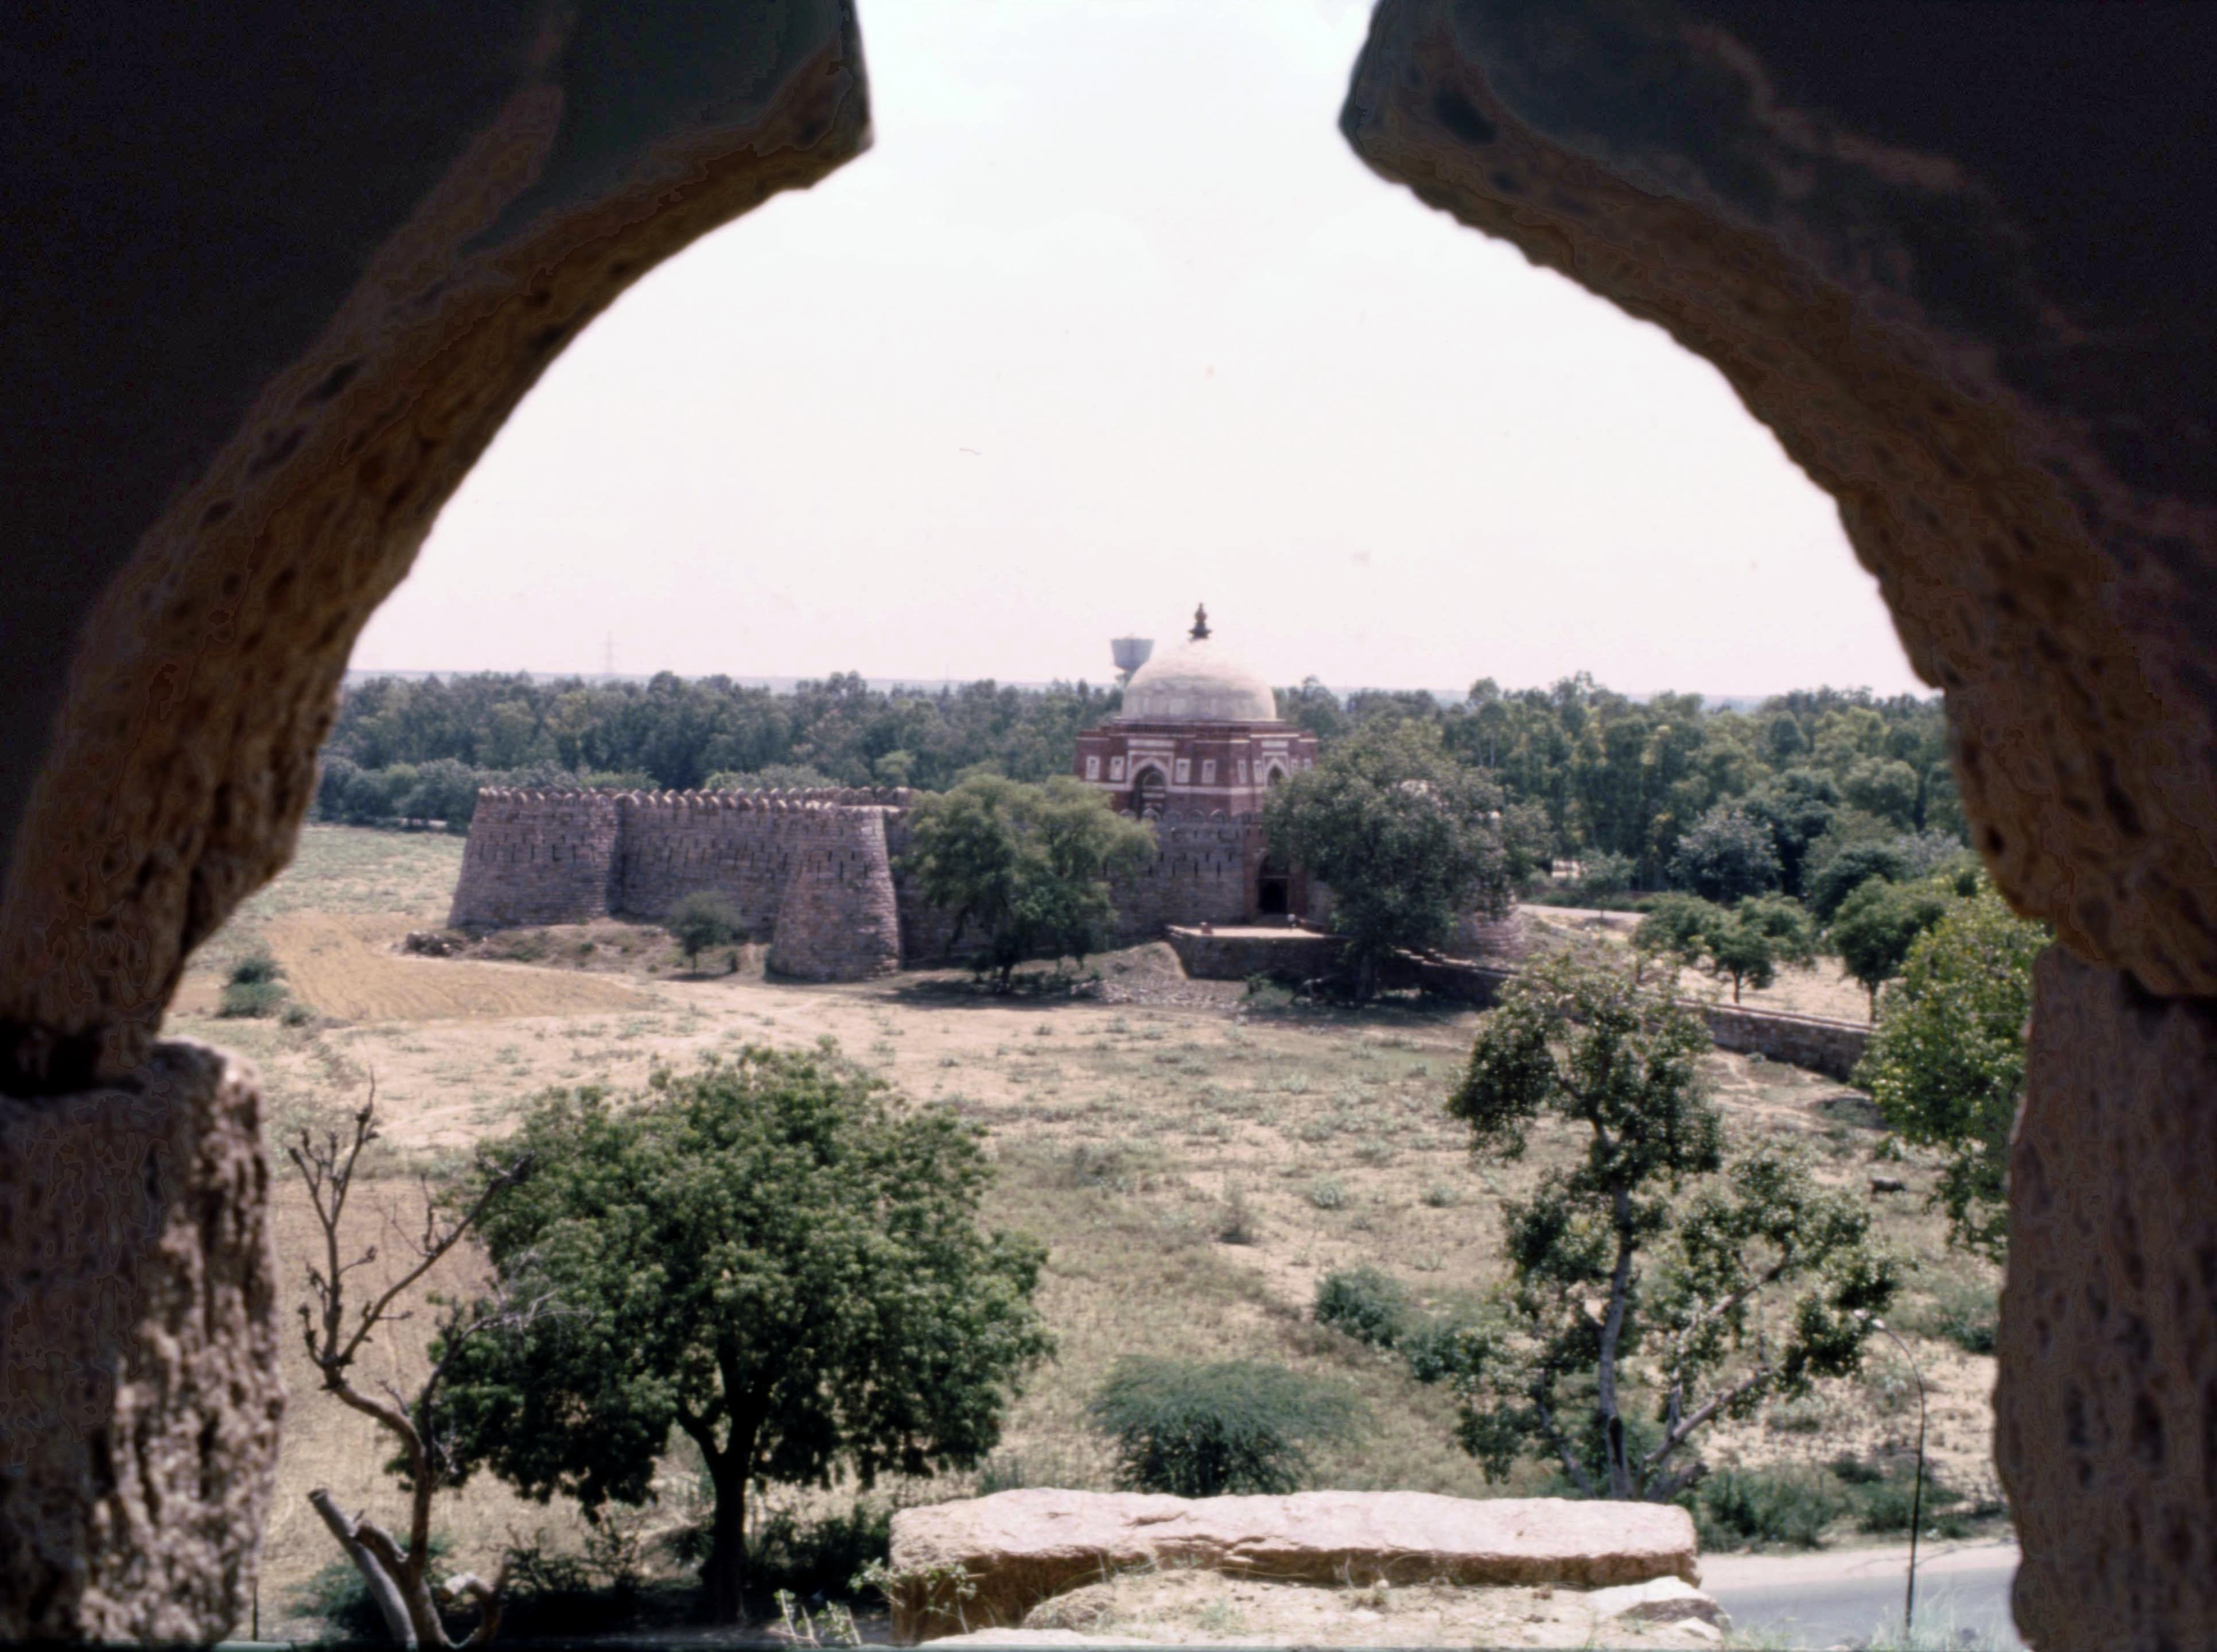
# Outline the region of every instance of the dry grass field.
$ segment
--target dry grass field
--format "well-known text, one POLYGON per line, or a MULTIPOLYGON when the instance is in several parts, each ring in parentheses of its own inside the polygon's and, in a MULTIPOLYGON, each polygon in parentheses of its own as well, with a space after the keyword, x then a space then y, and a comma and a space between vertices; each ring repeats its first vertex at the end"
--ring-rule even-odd
MULTIPOLYGON (((312 826, 293 867, 201 950, 169 1029, 240 1050, 263 1075, 273 1142, 360 1104, 373 1081, 389 1137, 377 1153, 371 1205, 420 1212, 414 1178, 509 1127, 533 1096, 551 1085, 639 1085, 652 1067, 751 1042, 802 1046, 827 1036, 916 1099, 947 1102, 984 1126, 1001 1171, 988 1219, 1037 1234, 1052 1248, 1041 1302, 1060 1348, 1016 1405, 992 1482, 1108 1486, 1111 1464, 1081 1415, 1098 1380, 1119 1354, 1262 1359, 1349 1378, 1370 1405, 1369 1430, 1316 1458, 1318 1483, 1476 1495, 1539 1487, 1538 1471, 1492 1489, 1454 1444, 1449 1397, 1308 1317, 1316 1283, 1331 1270, 1368 1264, 1399 1277, 1432 1306, 1475 1297, 1498 1276, 1499 1204, 1575 1149, 1567 1132, 1541 1129, 1525 1162, 1476 1168, 1442 1106, 1477 1026, 1473 1014, 1402 1004, 1362 1014, 1261 1012, 1241 1005, 1236 987, 1186 994, 1188 1003, 979 998, 934 975, 830 987, 766 980, 750 953, 738 973, 690 977, 658 942, 614 925, 547 937, 547 964, 415 958, 397 951, 404 931, 441 923, 462 847, 458 839, 312 826), (274 951, 306 1014, 286 1020, 216 1018, 222 971, 256 946, 274 951)), ((1886 1240, 1917 1262, 1898 1320, 1934 1385, 1933 1453, 1947 1482, 1973 1494, 1989 1489, 1992 1363, 1931 1334, 1947 1305, 1992 1293, 1991 1271, 1945 1248, 1941 1222, 1924 1208, 1934 1168, 1917 1158, 1873 1167, 1880 1131, 1866 1102, 1831 1080, 1722 1053, 1709 1064, 1733 1137, 1800 1141, 1828 1178, 1864 1196, 1874 1167, 1906 1180, 1906 1193, 1871 1197, 1886 1240)), ((400 1507, 373 1431, 309 1385, 306 1361, 294 1353, 277 1503, 264 1549, 262 1630, 314 1630, 287 1602, 337 1552, 305 1501, 321 1484, 349 1507, 400 1507)), ((1864 1373, 1714 1436, 1712 1461, 1751 1465, 1897 1447, 1915 1433, 1914 1390, 1890 1352, 1864 1373)), ((575 1547, 583 1527, 571 1510, 532 1506, 481 1480, 442 1503, 454 1561, 489 1569, 511 1541, 575 1547)), ((301 1298, 313 1226, 296 1180, 281 1164, 276 1228, 287 1314, 301 1298)), ((1166 947, 1103 960, 1111 981, 1163 979, 1166 947)), ((429 1324, 419 1317, 377 1355, 399 1372, 419 1357, 429 1324)), ((974 1489, 971 1477, 882 1489, 915 1501, 974 1489)), ((673 1464, 662 1526, 683 1517, 690 1477, 673 1464)), ((466 1259, 444 1283, 467 1283, 466 1259)))

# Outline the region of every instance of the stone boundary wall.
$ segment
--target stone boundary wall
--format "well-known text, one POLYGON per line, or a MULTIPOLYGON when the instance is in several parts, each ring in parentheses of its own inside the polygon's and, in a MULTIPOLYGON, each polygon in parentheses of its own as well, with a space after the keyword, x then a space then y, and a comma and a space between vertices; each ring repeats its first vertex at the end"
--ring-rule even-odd
MULTIPOLYGON (((1720 1004, 1701 1008, 1713 1040, 1719 1049, 1757 1055, 1850 1082, 1868 1046, 1870 1028, 1862 1023, 1720 1004)), ((1321 973, 1341 943, 1338 938, 1290 930, 1283 935, 1205 935, 1196 929, 1172 928, 1168 935, 1188 975, 1195 978, 1244 980, 1260 973, 1278 979, 1307 979, 1321 973)), ((1462 960, 1405 956, 1385 972, 1388 986, 1417 988, 1479 1008, 1491 1008, 1504 986, 1518 973, 1514 965, 1491 965, 1462 960)))
POLYGON ((800 819, 798 835, 788 836, 786 845, 791 868, 778 909, 767 965, 775 973, 820 981, 862 979, 897 971, 901 964, 900 927, 883 823, 884 810, 835 805, 812 807, 800 819))
MULTIPOLYGON (((748 792, 564 792, 486 788, 480 792, 448 921, 455 928, 491 928, 584 922, 604 916, 658 922, 684 895, 707 891, 726 897, 754 939, 775 941, 799 860, 824 834, 845 835, 849 817, 869 818, 887 864, 901 963, 932 963, 950 956, 954 917, 929 906, 898 863, 909 847, 908 811, 915 794, 905 787, 748 792)), ((1259 817, 1170 813, 1152 821, 1159 851, 1150 863, 1111 885, 1117 920, 1111 945, 1124 946, 1160 936, 1170 923, 1242 923, 1265 846, 1259 817)), ((876 923, 874 893, 855 912, 866 928, 876 923)))
POLYGON ((1344 943, 1343 937, 1289 928, 1278 933, 1205 934, 1198 928, 1170 926, 1166 936, 1189 978, 1244 981, 1259 975, 1282 981, 1306 981, 1325 973, 1344 943))
POLYGON ((1753 1054, 1819 1072, 1850 1082, 1868 1047, 1871 1027, 1861 1023, 1720 1004, 1707 1007, 1704 1012, 1714 1042, 1721 1049, 1753 1054))
POLYGON ((1112 899, 1117 915, 1114 945, 1128 946, 1162 936, 1170 925, 1239 924, 1247 921, 1249 892, 1266 849, 1260 816, 1168 812, 1152 820, 1159 848, 1156 858, 1130 877, 1112 880, 1112 899))
POLYGON ((621 818, 616 794, 600 792, 547 792, 487 788, 479 792, 448 921, 451 926, 503 927, 584 922, 609 915, 614 897, 621 818))

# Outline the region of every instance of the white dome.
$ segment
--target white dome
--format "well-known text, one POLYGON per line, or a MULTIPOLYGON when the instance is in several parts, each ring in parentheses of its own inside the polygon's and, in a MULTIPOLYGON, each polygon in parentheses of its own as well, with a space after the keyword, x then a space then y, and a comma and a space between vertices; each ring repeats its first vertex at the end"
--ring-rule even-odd
POLYGON ((1151 659, 1131 677, 1125 689, 1121 716, 1126 721, 1189 721, 1272 722, 1278 719, 1275 695, 1268 681, 1243 662, 1221 651, 1212 640, 1202 638, 1185 642, 1151 659))

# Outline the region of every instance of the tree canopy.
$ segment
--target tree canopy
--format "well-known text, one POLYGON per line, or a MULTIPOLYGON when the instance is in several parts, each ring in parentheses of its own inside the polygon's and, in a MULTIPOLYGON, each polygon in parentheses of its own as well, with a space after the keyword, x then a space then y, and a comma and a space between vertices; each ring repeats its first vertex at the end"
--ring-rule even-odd
POLYGON ((574 1495, 590 1513, 611 1500, 641 1502, 674 1427, 700 1447, 716 1500, 704 1578, 715 1616, 732 1622, 741 1608, 745 1496, 754 1483, 825 1484, 844 1473, 868 1485, 886 1470, 914 1475, 973 1465, 992 1448, 1020 1376, 1052 1347, 1031 1301, 1045 1253, 1030 1238, 979 1229, 978 1205, 991 1173, 974 1132, 947 1109, 896 1105, 881 1082, 845 1065, 828 1046, 809 1054, 750 1048, 681 1077, 659 1070, 647 1093, 618 1103, 596 1090, 550 1093, 501 1150, 528 1165, 481 1221, 482 1240, 508 1298, 549 1303, 558 1310, 448 1351, 442 1422, 465 1470, 482 1464, 528 1496, 574 1495))
POLYGON ((1781 877, 1780 859, 1770 827, 1742 808, 1720 804, 1708 812, 1680 840, 1670 863, 1671 879, 1708 901, 1727 903, 1778 887, 1781 877))
POLYGON ((1866 880, 1842 902, 1826 929, 1828 940, 1848 971, 1869 993, 1872 1020, 1877 1019, 1879 989, 1899 974, 1916 939, 1945 917, 1954 898, 1949 891, 1934 884, 1898 885, 1875 877, 1866 880))
MULTIPOLYGON (((322 819, 369 823, 396 819, 466 825, 479 785, 699 787, 715 780, 783 786, 880 784, 942 791, 977 765, 1028 782, 1069 772, 1076 733, 1118 709, 1120 691, 1079 683, 1030 690, 985 681, 929 691, 874 688, 851 673, 801 683, 790 692, 664 673, 645 681, 593 681, 496 674, 361 681, 345 689, 324 753, 317 808, 322 819)), ((1280 715, 1316 733, 1325 753, 1372 729, 1403 724, 1433 730, 1456 762, 1498 785, 1507 834, 1546 858, 1622 856, 1638 888, 1663 888, 1682 838, 1721 804, 1735 805, 1769 833, 1780 889, 1796 895, 1827 845, 1877 837, 1936 838, 1960 848, 1968 835, 1946 754, 1944 720, 1936 699, 1819 688, 1772 697, 1751 710, 1705 704, 1699 695, 1668 693, 1635 700, 1579 676, 1513 692, 1481 679, 1459 704, 1421 693, 1364 692, 1342 698, 1312 679, 1280 693, 1280 715)))
POLYGON ((1846 1195, 1820 1187, 1794 1153, 1765 1146, 1726 1163, 1722 1122, 1698 1070, 1710 1042, 1701 1018, 1665 984, 1563 955, 1512 981, 1481 1032, 1449 1110, 1468 1125, 1479 1159, 1521 1157, 1533 1122, 1550 1113, 1579 1130, 1585 1146, 1574 1164, 1544 1174, 1528 1199, 1504 1202, 1510 1279, 1495 1319, 1459 1329, 1447 1362, 1461 1400, 1461 1441, 1494 1479, 1527 1453, 1556 1464, 1581 1495, 1668 1500, 1704 1472, 1689 1443, 1720 1416, 1747 1416, 1766 1395, 1804 1392, 1813 1378, 1850 1372, 1895 1285, 1895 1266, 1871 1246, 1868 1212, 1846 1195), (1632 1402, 1634 1388, 1647 1389, 1647 1408, 1632 1402))
POLYGON ((1146 824, 1117 815, 1101 792, 1065 775, 1033 786, 982 773, 967 777, 949 792, 919 798, 911 817, 911 845, 904 861, 927 901, 954 914, 955 945, 968 934, 978 941, 975 964, 980 973, 993 972, 1005 989, 1018 963, 1039 956, 1082 959, 1105 943, 1113 915, 1108 876, 1138 867, 1156 852, 1152 831, 1146 824))
POLYGON ((1473 910, 1498 916, 1509 902, 1513 860, 1501 827, 1499 788, 1448 754, 1436 730, 1414 721, 1377 724, 1348 739, 1308 769, 1273 790, 1263 817, 1273 852, 1331 887, 1333 928, 1347 939, 1345 955, 1359 996, 1374 991, 1381 964, 1399 949, 1436 947, 1450 939, 1459 918, 1473 910))
POLYGON ((1942 1148, 1949 1156, 1934 1197, 1947 1213, 1954 1242, 1999 1261, 2007 1245, 2005 1178, 2009 1137, 2024 1077, 2026 1026, 2030 1014, 2032 964, 2050 937, 2043 926, 2017 917, 1990 891, 1955 905, 1911 943, 1899 979, 1886 993, 1868 1049, 1856 1076, 1893 1127, 1911 1142, 1942 1148))

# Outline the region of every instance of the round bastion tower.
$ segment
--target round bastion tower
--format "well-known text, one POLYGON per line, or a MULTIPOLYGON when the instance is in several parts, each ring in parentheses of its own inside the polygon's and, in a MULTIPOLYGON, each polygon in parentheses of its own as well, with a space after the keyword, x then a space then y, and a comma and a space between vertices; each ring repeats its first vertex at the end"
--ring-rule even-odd
POLYGON ((1269 861, 1259 818, 1270 787, 1315 763, 1315 736, 1278 718, 1275 693, 1265 677, 1214 640, 1204 606, 1198 608, 1186 641, 1158 655, 1138 639, 1118 640, 1118 664, 1134 657, 1141 662, 1127 678, 1120 715, 1078 734, 1073 773, 1108 793, 1120 812, 1154 821, 1166 857, 1178 854, 1177 830, 1199 823, 1241 828, 1245 848, 1243 887, 1204 903, 1231 921, 1280 921, 1305 909, 1299 873, 1269 861))

